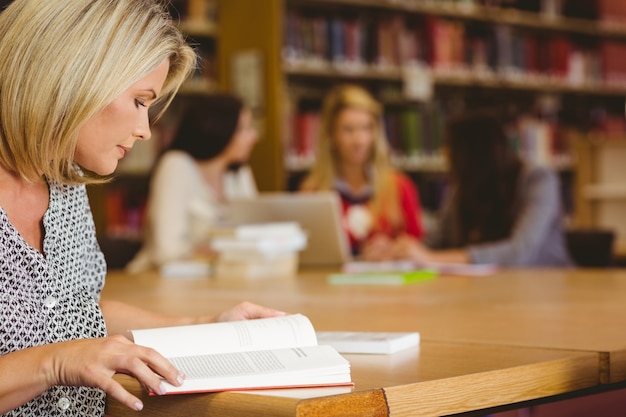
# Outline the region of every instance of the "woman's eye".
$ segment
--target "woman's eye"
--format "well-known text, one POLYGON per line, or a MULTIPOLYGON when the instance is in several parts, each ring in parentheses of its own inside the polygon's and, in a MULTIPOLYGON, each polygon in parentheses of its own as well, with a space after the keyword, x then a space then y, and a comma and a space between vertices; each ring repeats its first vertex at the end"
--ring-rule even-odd
POLYGON ((142 107, 147 107, 145 102, 139 99, 135 99, 135 103, 137 107, 141 106, 142 107))

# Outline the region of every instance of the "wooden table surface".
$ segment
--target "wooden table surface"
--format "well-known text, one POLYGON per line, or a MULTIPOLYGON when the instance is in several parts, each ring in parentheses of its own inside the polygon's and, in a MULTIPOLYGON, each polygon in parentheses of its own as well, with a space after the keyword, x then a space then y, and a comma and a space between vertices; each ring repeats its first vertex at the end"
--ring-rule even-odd
MULTIPOLYGON (((168 314, 195 314, 220 311, 244 299, 309 316, 317 330, 419 331, 422 337, 421 349, 388 356, 347 355, 352 365, 354 392, 332 396, 325 392, 311 399, 281 397, 228 393, 147 399, 147 416, 179 408, 183 402, 198 402, 202 410, 220 410, 219 415, 248 415, 257 408, 262 415, 328 415, 324 412, 311 412, 325 406, 335 410, 342 404, 358 413, 363 412, 354 404, 362 404, 375 415, 386 415, 388 406, 393 415, 446 415, 534 399, 626 380, 626 334, 623 330, 626 308, 626 271, 562 270, 512 270, 485 277, 444 277, 406 286, 335 286, 326 284, 325 273, 305 273, 294 279, 246 281, 209 279, 164 279, 155 274, 132 276, 116 273, 109 275, 102 297, 120 300, 168 314)), ((109 412, 119 416, 122 411, 111 400, 109 412)), ((141 390, 129 380, 125 384, 134 389, 141 390)))
MULTIPOLYGON (((440 416, 511 404, 598 386, 598 357, 595 353, 471 344, 423 342, 418 349, 411 349, 391 355, 344 355, 350 362, 354 387, 271 390, 271 396, 259 392, 180 395, 164 397, 149 397, 136 381, 128 377, 117 378, 129 389, 144 401, 143 415, 159 417, 176 415, 185 416, 217 416, 239 417, 262 416, 389 416, 440 416)), ((125 408, 115 401, 109 400, 107 413, 115 417, 136 416, 135 412, 125 408)))

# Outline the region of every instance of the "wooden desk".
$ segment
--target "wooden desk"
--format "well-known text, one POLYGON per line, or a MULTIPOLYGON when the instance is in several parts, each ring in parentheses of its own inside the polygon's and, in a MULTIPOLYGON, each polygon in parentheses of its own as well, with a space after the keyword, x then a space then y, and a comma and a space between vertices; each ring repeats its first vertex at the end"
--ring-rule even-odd
MULTIPOLYGON (((441 277, 435 280, 402 287, 328 286, 324 274, 305 274, 294 280, 226 281, 205 279, 187 280, 167 280, 151 274, 132 277, 111 273, 102 297, 114 298, 159 311, 174 314, 196 314, 222 310, 244 299, 307 315, 318 330, 377 330, 420 331, 423 342, 418 352, 378 357, 350 356, 355 392, 330 397, 325 393, 311 399, 260 396, 253 394, 226 393, 146 399, 146 415, 163 415, 188 403, 195 404, 192 408, 225 415, 328 415, 328 410, 354 410, 354 415, 386 415, 388 408, 393 415, 419 415, 432 416, 458 413, 570 392, 604 383, 626 381, 626 339, 622 317, 626 317, 626 271, 506 271, 490 277, 441 277), (361 404, 372 414, 364 414, 361 404)), ((119 416, 125 415, 110 401, 109 413, 119 416)))
MULTIPOLYGON (((240 417, 260 416, 291 417, 332 416, 439 416, 511 404, 592 387, 598 384, 598 357, 593 353, 483 345, 423 342, 418 351, 414 349, 388 356, 344 355, 351 363, 354 388, 339 388, 292 390, 274 390, 272 396, 249 393, 227 393, 187 395, 163 397, 148 397, 135 380, 128 377, 120 377, 124 385, 143 400, 145 406, 142 416, 217 416, 240 417)), ((117 417, 133 416, 137 414, 110 399, 107 413, 117 417)))

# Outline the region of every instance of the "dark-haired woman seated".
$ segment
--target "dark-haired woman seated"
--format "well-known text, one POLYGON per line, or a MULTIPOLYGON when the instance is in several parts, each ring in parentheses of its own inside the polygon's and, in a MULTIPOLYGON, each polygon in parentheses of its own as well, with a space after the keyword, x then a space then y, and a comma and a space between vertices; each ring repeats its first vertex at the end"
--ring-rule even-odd
POLYGON ((438 229, 425 240, 426 245, 410 241, 398 242, 395 254, 396 258, 409 258, 419 261, 469 263, 491 263, 506 266, 571 266, 572 262, 566 249, 562 224, 559 181, 557 175, 549 168, 525 164, 511 147, 504 129, 498 118, 487 112, 477 111, 452 120, 448 126, 447 136, 450 188, 444 203, 438 229))
POLYGON ((151 180, 147 210, 145 235, 142 249, 126 268, 131 272, 137 272, 174 262, 210 255, 209 240, 211 231, 224 217, 225 204, 229 199, 254 198, 258 193, 252 173, 246 163, 259 135, 253 126, 252 113, 238 97, 224 93, 217 93, 209 96, 199 96, 190 101, 180 123, 180 127, 171 145, 159 160, 151 180))

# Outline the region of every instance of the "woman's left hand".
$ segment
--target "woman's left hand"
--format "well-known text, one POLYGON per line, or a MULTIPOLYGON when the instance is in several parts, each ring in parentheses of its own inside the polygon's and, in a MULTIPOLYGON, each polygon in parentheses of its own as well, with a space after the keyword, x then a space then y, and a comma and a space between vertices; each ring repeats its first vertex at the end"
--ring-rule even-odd
POLYGON ((219 314, 213 321, 221 322, 228 321, 232 321, 252 319, 282 316, 286 314, 285 312, 252 303, 247 301, 239 304, 234 307, 219 314))
POLYGON ((418 240, 413 237, 404 235, 397 238, 394 243, 392 250, 393 256, 395 259, 406 260, 412 260, 418 262, 426 262, 431 261, 432 255, 432 251, 418 240))

